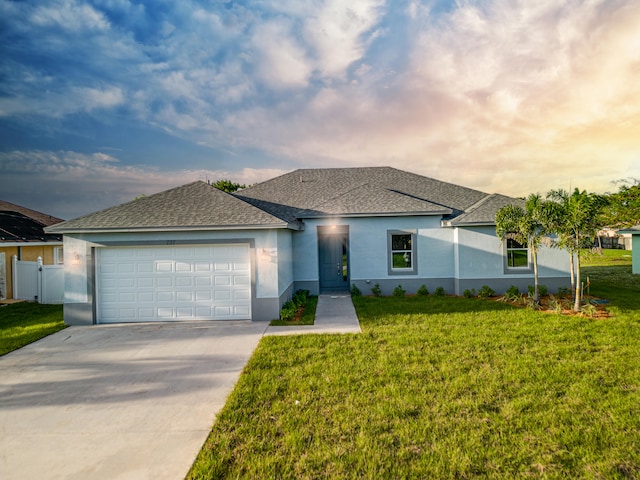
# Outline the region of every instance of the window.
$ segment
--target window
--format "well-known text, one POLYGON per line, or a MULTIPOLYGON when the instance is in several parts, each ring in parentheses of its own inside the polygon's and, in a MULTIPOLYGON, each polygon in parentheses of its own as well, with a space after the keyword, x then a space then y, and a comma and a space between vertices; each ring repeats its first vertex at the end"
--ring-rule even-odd
POLYGON ((60 265, 64 264, 64 262, 63 247, 54 247, 53 250, 53 261, 54 265, 60 265))
POLYGON ((389 274, 417 274, 416 261, 416 233, 399 231, 390 231, 388 234, 389 260, 389 274))
POLYGON ((507 257, 507 268, 529 268, 529 252, 527 246, 519 243, 512 239, 507 239, 506 249, 507 257))

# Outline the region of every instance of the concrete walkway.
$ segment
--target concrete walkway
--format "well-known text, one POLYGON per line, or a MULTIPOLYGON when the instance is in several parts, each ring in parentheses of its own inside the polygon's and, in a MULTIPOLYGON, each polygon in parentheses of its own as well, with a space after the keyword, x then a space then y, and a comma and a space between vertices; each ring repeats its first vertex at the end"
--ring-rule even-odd
POLYGON ((350 295, 320 295, 318 302, 314 325, 290 326, 269 326, 265 332, 265 336, 274 335, 289 335, 310 334, 333 333, 361 333, 360 325, 350 295))

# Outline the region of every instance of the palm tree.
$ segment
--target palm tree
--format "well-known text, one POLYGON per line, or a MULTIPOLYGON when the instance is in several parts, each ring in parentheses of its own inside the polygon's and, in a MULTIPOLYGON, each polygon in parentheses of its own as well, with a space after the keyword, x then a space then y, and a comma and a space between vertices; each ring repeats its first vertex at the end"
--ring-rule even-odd
POLYGON ((527 246, 530 252, 534 273, 534 299, 535 303, 540 303, 539 289, 537 256, 539 248, 545 239, 551 224, 550 210, 546 201, 538 194, 530 194, 525 203, 524 208, 519 205, 508 205, 500 209, 496 215, 496 234, 503 241, 510 239, 527 246))
POLYGON ((568 250, 570 257, 572 290, 574 294, 574 312, 580 311, 582 301, 581 276, 581 250, 590 245, 592 239, 599 228, 598 215, 606 203, 605 198, 599 195, 588 193, 575 188, 572 194, 562 189, 549 191, 547 197, 555 202, 553 228, 558 235, 557 245, 568 250))

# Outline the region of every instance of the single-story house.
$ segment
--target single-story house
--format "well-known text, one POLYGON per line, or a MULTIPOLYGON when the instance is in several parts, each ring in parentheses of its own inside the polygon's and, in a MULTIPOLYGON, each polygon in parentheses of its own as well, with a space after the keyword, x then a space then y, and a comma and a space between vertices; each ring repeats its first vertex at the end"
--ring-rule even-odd
MULTIPOLYGON (((65 321, 70 324, 206 319, 217 320, 237 319, 270 320, 278 317, 281 306, 297 289, 307 289, 313 294, 349 291, 354 284, 366 295, 376 283, 386 295, 400 284, 410 295, 424 284, 431 291, 440 286, 452 294, 487 285, 499 293, 516 284, 523 292, 533 283, 533 270, 528 248, 511 241, 503 243, 496 237, 494 219, 499 207, 522 200, 483 192, 388 167, 361 168, 301 169, 230 194, 198 181, 50 227, 49 233, 64 233, 65 263, 65 321)), ((551 291, 569 284, 569 265, 567 252, 543 247, 538 259, 540 282, 551 291)))
POLYGON ((17 256, 18 260, 35 262, 40 257, 44 265, 59 265, 63 263, 63 244, 62 235, 57 233, 45 233, 44 228, 61 222, 62 219, 5 201, 0 201, 0 300, 13 300, 13 276, 12 257, 17 256))
POLYGON ((636 225, 627 229, 619 230, 617 234, 627 234, 631 235, 632 265, 632 274, 640 274, 640 225, 636 225))

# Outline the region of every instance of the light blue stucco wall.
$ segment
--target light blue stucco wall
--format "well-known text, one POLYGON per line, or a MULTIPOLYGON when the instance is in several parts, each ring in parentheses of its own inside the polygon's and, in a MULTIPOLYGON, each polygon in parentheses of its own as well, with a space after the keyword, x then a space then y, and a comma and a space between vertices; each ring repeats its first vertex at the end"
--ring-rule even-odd
POLYGON ((349 274, 351 283, 358 285, 366 293, 377 281, 383 288, 383 292, 401 284, 405 285, 408 291, 418 288, 425 278, 442 279, 444 285, 448 285, 453 275, 453 229, 441 229, 439 216, 428 216, 422 217, 409 216, 405 217, 311 219, 305 220, 305 231, 293 232, 293 273, 296 283, 310 289, 313 293, 317 293, 319 279, 318 256, 318 227, 329 227, 333 225, 349 225, 349 274), (417 274, 399 275, 390 275, 388 263, 388 230, 409 231, 417 234, 417 274))
POLYGON ((292 232, 289 230, 276 230, 277 240, 277 257, 276 257, 278 268, 278 295, 281 299, 288 300, 291 296, 294 281, 293 270, 293 259, 292 232))
MULTIPOLYGON (((533 283, 533 274, 529 272, 509 272, 504 269, 504 247, 495 234, 495 227, 442 228, 438 216, 418 217, 387 217, 365 218, 311 219, 305 221, 306 229, 301 232, 293 232, 293 274, 295 282, 316 293, 319 281, 317 231, 319 226, 349 225, 350 282, 356 285, 367 295, 375 283, 380 283, 384 294, 390 294, 395 286, 401 285, 411 294, 423 283, 432 291, 440 285, 449 293, 461 294, 467 288, 479 288, 486 283, 499 293, 503 292, 514 283, 525 291, 528 285, 533 283), (417 273, 401 275, 389 274, 388 239, 387 234, 389 230, 409 231, 417 234, 417 273)), ((566 252, 542 246, 538 260, 540 280, 548 283, 549 290, 553 290, 569 281, 569 261, 566 252)))
POLYGON ((632 234, 632 274, 640 274, 640 234, 632 234))
MULTIPOLYGON (((498 292, 502 292, 512 284, 518 286, 525 291, 528 285, 533 283, 533 276, 532 269, 522 271, 505 269, 504 258, 504 246, 500 239, 496 236, 494 227, 479 227, 457 228, 455 236, 457 240, 457 250, 456 277, 458 285, 455 293, 460 294, 467 288, 480 288, 480 283, 488 285, 498 292)), ((540 284, 545 284, 552 292, 560 286, 567 286, 569 282, 569 257, 566 251, 545 246, 541 246, 538 253, 538 268, 540 284)))

